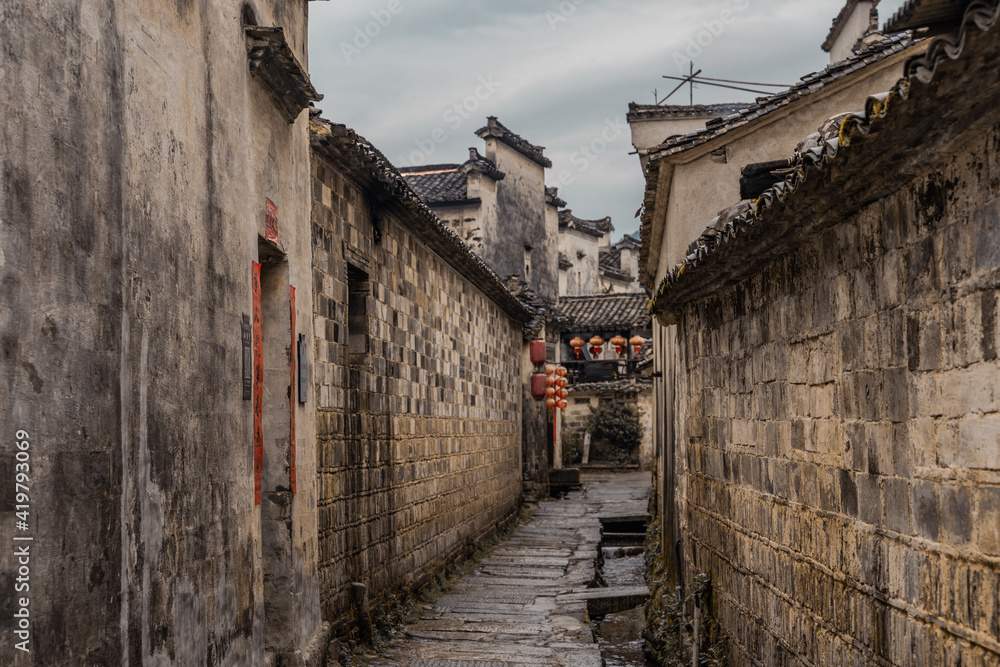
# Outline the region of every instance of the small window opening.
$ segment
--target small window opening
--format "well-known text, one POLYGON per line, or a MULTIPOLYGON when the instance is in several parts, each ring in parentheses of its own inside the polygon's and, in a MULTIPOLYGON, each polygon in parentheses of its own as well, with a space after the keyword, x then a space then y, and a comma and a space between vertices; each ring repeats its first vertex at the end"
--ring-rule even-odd
POLYGON ((369 278, 367 272, 348 263, 347 277, 348 281, 348 353, 353 354, 364 354, 368 352, 368 310, 369 278))

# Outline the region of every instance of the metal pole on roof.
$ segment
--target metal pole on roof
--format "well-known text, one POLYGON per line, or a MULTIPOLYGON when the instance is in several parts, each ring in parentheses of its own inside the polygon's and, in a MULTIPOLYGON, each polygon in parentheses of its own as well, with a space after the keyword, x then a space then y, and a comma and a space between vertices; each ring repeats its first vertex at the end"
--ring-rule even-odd
MULTIPOLYGON (((662 99, 657 102, 657 106, 668 99, 688 82, 691 77, 696 76, 701 73, 702 70, 699 69, 698 71, 693 73, 690 77, 681 78, 677 77, 663 77, 666 78, 670 78, 681 81, 673 90, 662 99)), ((693 99, 693 89, 692 91, 692 101, 693 99)))
POLYGON ((695 76, 693 68, 693 61, 690 61, 689 66, 690 67, 689 72, 689 81, 691 81, 690 86, 690 100, 689 105, 693 107, 693 84, 694 86, 693 80, 695 76))
POLYGON ((706 77, 700 77, 700 81, 708 81, 739 84, 746 85, 754 85, 775 87, 784 88, 790 88, 792 85, 742 81, 722 79, 706 77))
POLYGON ((703 83, 710 86, 739 90, 764 95, 771 95, 774 93, 770 91, 763 91, 711 82, 709 81, 695 79, 668 76, 665 75, 661 78, 683 81, 682 85, 689 82, 694 83, 703 83))

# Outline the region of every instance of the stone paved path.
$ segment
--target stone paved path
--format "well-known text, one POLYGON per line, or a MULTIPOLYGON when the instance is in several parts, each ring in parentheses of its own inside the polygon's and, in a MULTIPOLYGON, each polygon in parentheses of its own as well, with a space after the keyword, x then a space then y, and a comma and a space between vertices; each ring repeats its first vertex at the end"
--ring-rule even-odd
POLYGON ((584 489, 560 500, 542 502, 529 521, 520 526, 507 541, 497 546, 475 571, 464 577, 417 622, 405 628, 402 638, 394 642, 381 658, 369 663, 374 667, 513 667, 518 666, 601 667, 602 659, 586 617, 586 601, 582 593, 593 583, 600 532, 600 515, 638 515, 646 511, 650 490, 649 473, 617 474, 584 475, 584 489))

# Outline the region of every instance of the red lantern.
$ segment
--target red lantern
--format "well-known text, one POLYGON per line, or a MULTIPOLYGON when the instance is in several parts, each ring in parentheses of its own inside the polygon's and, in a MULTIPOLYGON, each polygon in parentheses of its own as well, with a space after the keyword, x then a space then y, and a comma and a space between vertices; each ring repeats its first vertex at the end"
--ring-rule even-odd
POLYGON ((629 340, 629 344, 631 344, 634 349, 634 353, 637 358, 640 354, 641 346, 645 344, 646 340, 641 336, 636 335, 629 340))
POLYGON ((568 371, 564 366, 558 366, 555 371, 555 374, 560 377, 563 377, 567 375, 568 371))
POLYGON ((555 380, 555 385, 560 388, 565 388, 568 384, 568 380, 564 377, 560 377, 555 380))
POLYGON ((590 339, 589 342, 592 347, 592 352, 595 359, 599 358, 601 353, 601 347, 605 341, 602 337, 596 335, 590 339))
POLYGON ((533 398, 538 399, 544 398, 546 394, 546 381, 547 377, 543 374, 539 373, 535 373, 531 375, 531 394, 533 398))
POLYGON ((546 357, 545 340, 535 340, 530 342, 530 357, 531 363, 536 365, 545 363, 546 357))
POLYGON ((559 409, 565 409, 568 405, 567 401, 565 400, 559 400, 556 405, 559 409))
POLYGON ((546 375, 545 378, 545 384, 550 387, 555 385, 556 384, 556 380, 555 376, 550 375, 546 375))
POLYGON ((545 388, 545 397, 548 398, 552 398, 556 395, 556 391, 555 387, 550 386, 545 388))
POLYGON ((560 389, 556 390, 555 395, 560 399, 565 399, 568 395, 568 390, 564 388, 558 388, 560 389))
POLYGON ((557 403, 557 402, 555 398, 547 398, 546 401, 546 407, 548 408, 552 408, 556 407, 557 403))
POLYGON ((554 374, 556 369, 556 367, 555 366, 551 364, 547 364, 545 367, 545 374, 550 376, 554 374))
POLYGON ((579 337, 575 337, 569 341, 569 345, 574 349, 577 359, 580 359, 581 349, 585 343, 583 339, 579 337))
POLYGON ((628 342, 623 336, 617 335, 610 340, 610 344, 614 345, 619 358, 621 358, 623 348, 628 342))

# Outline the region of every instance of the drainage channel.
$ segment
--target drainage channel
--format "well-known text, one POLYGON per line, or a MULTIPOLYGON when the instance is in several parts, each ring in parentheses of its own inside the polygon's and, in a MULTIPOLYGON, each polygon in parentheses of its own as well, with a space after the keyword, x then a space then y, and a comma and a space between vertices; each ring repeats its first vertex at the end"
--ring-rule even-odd
POLYGON ((607 586, 607 595, 588 601, 588 610, 593 622, 605 667, 655 667, 655 663, 645 660, 642 633, 645 622, 644 604, 648 597, 643 546, 648 515, 624 517, 602 517, 602 540, 600 546, 602 557, 602 573, 607 586))

